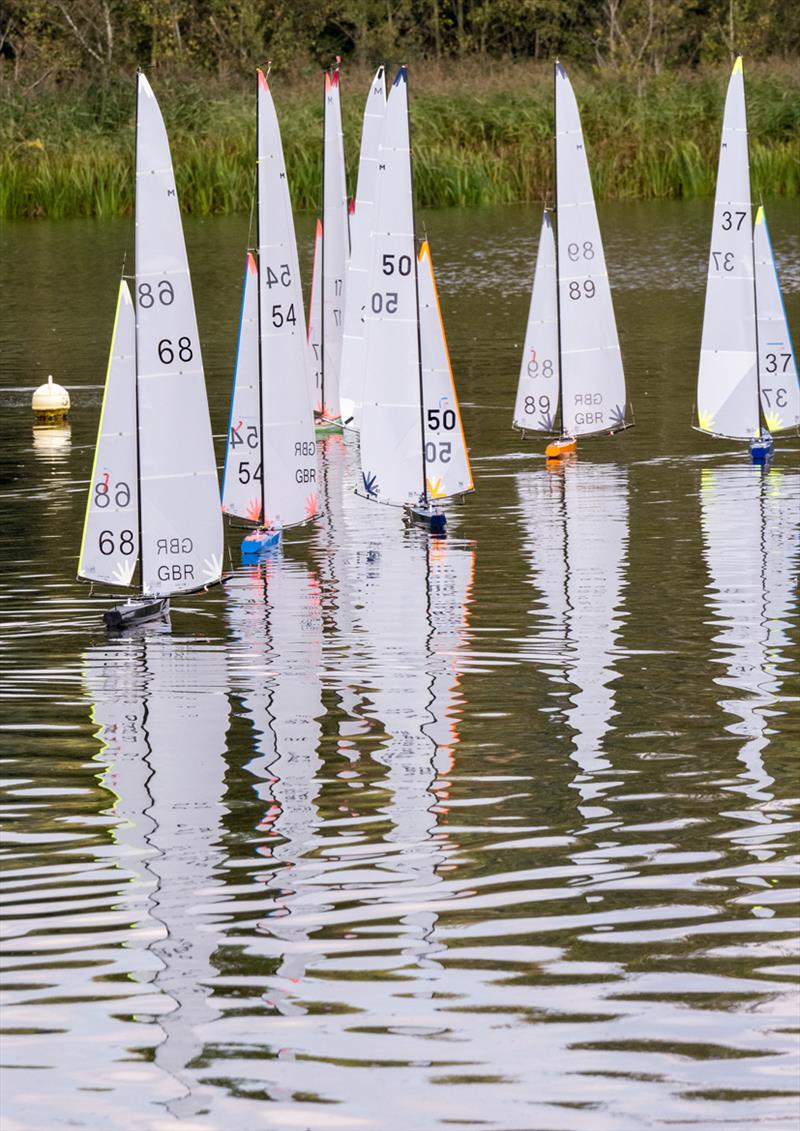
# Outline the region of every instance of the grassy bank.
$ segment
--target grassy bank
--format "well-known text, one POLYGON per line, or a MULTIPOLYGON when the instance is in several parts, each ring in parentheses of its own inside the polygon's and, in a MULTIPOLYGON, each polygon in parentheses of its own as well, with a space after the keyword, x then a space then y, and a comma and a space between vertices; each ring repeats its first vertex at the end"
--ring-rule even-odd
MULTIPOLYGON (((412 126, 417 204, 424 206, 473 205, 538 200, 552 195, 552 74, 549 67, 517 64, 487 69, 472 65, 442 73, 423 66, 411 69, 412 126)), ((0 219, 119 215, 132 208, 133 81, 128 84, 61 91, 0 89, 0 219)), ((573 74, 598 198, 692 197, 713 193, 727 71, 719 68, 705 73, 669 73, 637 83, 620 77, 573 74)), ((250 208, 253 179, 253 93, 249 88, 152 77, 170 135, 182 208, 200 215, 250 208)), ((745 68, 754 196, 800 194, 800 69, 784 63, 745 68)), ((280 119, 292 192, 298 209, 318 207, 321 171, 321 93, 318 81, 294 85, 275 75, 271 83, 280 119)), ((342 79, 348 168, 354 179, 364 95, 370 75, 350 72, 342 79)))

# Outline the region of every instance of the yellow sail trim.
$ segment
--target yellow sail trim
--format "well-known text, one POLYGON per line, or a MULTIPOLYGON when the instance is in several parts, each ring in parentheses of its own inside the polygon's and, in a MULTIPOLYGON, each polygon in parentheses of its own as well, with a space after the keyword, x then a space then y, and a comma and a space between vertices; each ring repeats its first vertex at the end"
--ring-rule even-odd
POLYGON ((429 260, 433 285, 433 289, 441 330, 451 387, 454 406, 463 445, 469 479, 469 484, 466 490, 473 490, 474 484, 458 398, 456 393, 448 345, 444 328, 438 293, 428 241, 424 240, 421 245, 418 255, 418 261, 422 262, 425 257, 429 260))

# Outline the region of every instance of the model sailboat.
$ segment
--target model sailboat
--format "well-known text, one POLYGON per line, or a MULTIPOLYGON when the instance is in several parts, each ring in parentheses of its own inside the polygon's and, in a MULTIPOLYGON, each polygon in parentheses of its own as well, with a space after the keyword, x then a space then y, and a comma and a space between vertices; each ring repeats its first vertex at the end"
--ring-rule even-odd
POLYGON ((379 162, 379 148, 385 112, 386 100, 384 68, 380 66, 373 78, 365 105, 354 209, 350 217, 350 255, 347 266, 345 283, 346 293, 345 315, 340 382, 340 401, 343 425, 355 430, 359 429, 365 374, 365 311, 370 260, 372 219, 374 214, 379 162))
POLYGON ((316 448, 308 375, 309 356, 292 211, 278 121, 265 75, 259 70, 257 80, 257 141, 258 149, 257 214, 258 220, 257 257, 248 252, 223 486, 223 511, 258 524, 242 543, 243 553, 258 553, 277 544, 281 530, 314 517, 318 508, 316 448))
POLYGON ((555 63, 555 168, 556 230, 554 235, 551 213, 545 209, 514 413, 514 425, 520 429, 559 435, 559 439, 547 446, 547 458, 557 458, 575 450, 577 437, 617 432, 629 426, 625 421, 626 388, 614 311, 577 102, 563 65, 555 63))
POLYGON ((404 507, 433 531, 443 531, 447 520, 439 505, 443 499, 472 490, 472 480, 437 299, 428 245, 423 243, 418 262, 415 238, 406 67, 400 69, 388 97, 379 153, 376 204, 372 224, 365 310, 366 381, 360 431, 360 452, 363 492, 369 500, 404 507))
POLYGON ((131 586, 138 561, 142 594, 105 613, 106 626, 119 629, 164 614, 171 595, 197 591, 221 579, 223 539, 216 466, 192 290, 167 135, 158 105, 146 78, 140 74, 137 81, 135 237, 135 311, 126 281, 121 281, 78 570, 80 578, 126 587, 131 586))
POLYGON ((736 58, 726 94, 713 220, 697 391, 698 430, 718 437, 749 440, 752 461, 763 462, 773 453, 771 433, 800 424, 800 394, 798 390, 797 370, 782 303, 763 210, 759 209, 754 234, 752 223, 746 112, 742 58, 736 58))
POLYGON ((350 255, 348 206, 341 111, 339 74, 338 65, 324 75, 323 194, 323 209, 321 255, 321 345, 318 428, 327 431, 341 428, 340 379, 344 325, 346 264, 350 255))

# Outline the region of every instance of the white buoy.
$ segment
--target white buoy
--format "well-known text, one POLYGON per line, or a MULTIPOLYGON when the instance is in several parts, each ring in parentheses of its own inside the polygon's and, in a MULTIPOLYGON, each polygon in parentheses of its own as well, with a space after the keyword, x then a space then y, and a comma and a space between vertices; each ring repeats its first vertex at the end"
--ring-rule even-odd
POLYGON ((53 381, 52 375, 48 375, 48 382, 36 389, 32 399, 32 407, 38 422, 59 422, 64 420, 69 412, 70 400, 68 390, 53 381))

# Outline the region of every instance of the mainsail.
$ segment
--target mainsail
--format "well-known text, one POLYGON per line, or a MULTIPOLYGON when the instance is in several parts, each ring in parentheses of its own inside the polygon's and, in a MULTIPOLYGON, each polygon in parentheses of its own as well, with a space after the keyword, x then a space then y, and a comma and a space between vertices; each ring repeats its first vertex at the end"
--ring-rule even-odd
POLYGON ((555 63, 556 201, 561 359, 562 430, 573 437, 622 428, 625 424, 625 382, 608 277, 576 98, 562 64, 555 63))
POLYGON ((189 591, 218 580, 222 572, 223 534, 216 464, 191 284, 167 135, 156 99, 145 76, 138 74, 136 149, 136 351, 138 401, 142 590, 147 595, 163 596, 189 591))
POLYGON ((363 490, 370 499, 399 505, 416 502, 426 494, 422 434, 415 235, 414 229, 406 67, 400 68, 388 98, 379 154, 377 196, 372 228, 365 317, 367 381, 363 406, 360 446, 363 490))
POLYGON ((259 70, 257 91, 258 201, 258 250, 263 498, 262 524, 278 528, 302 522, 317 513, 316 449, 308 372, 309 356, 293 217, 278 120, 265 75, 259 70))
POLYGON ((744 439, 759 436, 760 430, 757 378, 757 362, 753 246, 747 131, 742 60, 740 56, 734 64, 726 96, 713 218, 697 390, 698 429, 715 435, 744 439))
POLYGON ((340 400, 343 422, 352 428, 359 428, 365 375, 365 316, 371 243, 370 237, 376 197, 379 159, 378 151, 385 113, 386 99, 384 69, 381 65, 374 76, 365 105, 354 211, 350 218, 350 257, 347 265, 345 286, 347 298, 345 314, 340 383, 340 400))

